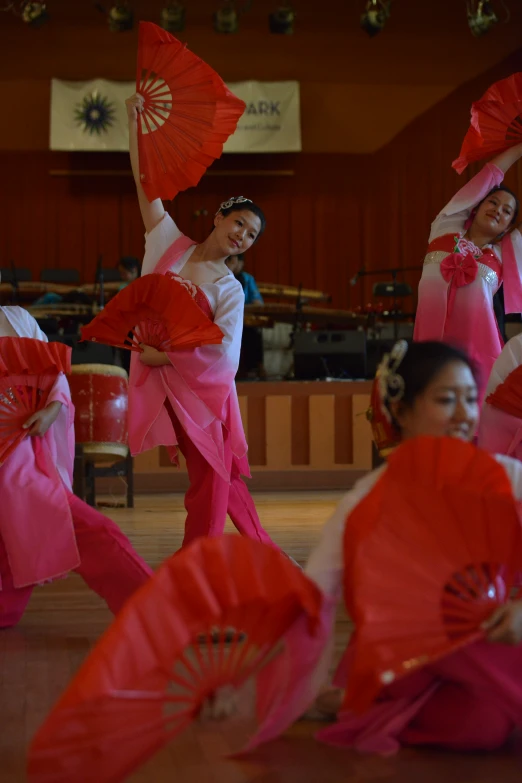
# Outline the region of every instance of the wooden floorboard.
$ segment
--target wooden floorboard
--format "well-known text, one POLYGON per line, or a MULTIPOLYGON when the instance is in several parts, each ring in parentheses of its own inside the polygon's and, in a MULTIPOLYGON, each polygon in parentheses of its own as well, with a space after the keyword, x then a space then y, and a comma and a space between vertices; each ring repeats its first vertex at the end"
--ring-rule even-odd
MULTIPOLYGON (((366 757, 322 745, 313 739, 318 724, 303 721, 298 723, 282 738, 265 746, 241 762, 219 758, 219 751, 227 752, 229 739, 226 734, 199 726, 191 729, 152 759, 128 779, 132 783, 304 783, 503 783, 519 783, 522 779, 522 742, 515 739, 507 749, 495 754, 454 754, 430 751, 405 751, 393 758, 366 757)), ((35 590, 24 619, 18 628, 0 632, 0 783, 24 783, 26 748, 36 729, 111 619, 102 601, 87 588, 79 577, 72 576, 35 590)), ((318 537, 321 526, 336 505, 340 493, 295 492, 258 494, 256 502, 263 524, 278 544, 299 562, 303 563, 318 537)), ((165 495, 157 496, 145 495, 137 498, 136 509, 103 508, 105 512, 121 526, 142 556, 155 568, 181 544, 184 514, 181 496, 165 495)), ((338 659, 349 637, 351 626, 344 612, 340 609, 336 626, 336 655, 338 659)))

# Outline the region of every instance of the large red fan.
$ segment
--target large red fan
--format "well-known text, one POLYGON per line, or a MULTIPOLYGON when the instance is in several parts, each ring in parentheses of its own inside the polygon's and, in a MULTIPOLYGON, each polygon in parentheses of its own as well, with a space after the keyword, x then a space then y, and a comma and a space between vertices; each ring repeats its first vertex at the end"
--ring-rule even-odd
POLYGON ((28 338, 2 337, 0 341, 0 465, 2 465, 23 439, 28 436, 28 431, 22 427, 32 414, 46 406, 49 393, 60 372, 69 373, 71 364, 71 349, 59 343, 46 343, 40 340, 28 338))
POLYGON ((375 487, 348 518, 345 536, 345 595, 348 609, 356 625, 355 662, 346 693, 345 707, 362 711, 371 704, 383 686, 412 671, 482 637, 481 623, 512 595, 522 564, 522 530, 517 507, 506 472, 493 458, 469 444, 450 438, 421 438, 402 444, 389 459, 388 468, 375 487))
POLYGON ((245 104, 229 91, 217 73, 170 34, 150 22, 140 22, 136 90, 145 100, 143 113, 139 114, 138 135, 140 178, 149 202, 156 198, 171 199, 179 192, 197 184, 207 169, 223 153, 223 145, 236 128, 237 124, 245 109, 245 104))
POLYGON ((502 383, 486 398, 486 402, 490 405, 518 418, 522 418, 522 366, 519 366, 508 375, 503 383, 502 383))
POLYGON ((319 618, 322 601, 320 591, 286 556, 269 546, 233 534, 217 538, 201 538, 174 555, 128 603, 99 642, 36 735, 30 750, 28 770, 30 783, 111 783, 126 780, 130 772, 191 725, 194 732, 199 725, 207 736, 213 725, 216 738, 229 727, 229 738, 224 753, 243 742, 284 691, 284 687, 273 687, 270 697, 264 692, 256 699, 255 676, 278 655, 283 635, 299 617, 309 617, 311 634, 319 618), (205 720, 205 716, 222 708, 229 718, 217 724, 205 720))
POLYGON ((204 313, 185 286, 169 275, 149 274, 135 281, 119 292, 93 320, 81 330, 83 340, 88 340, 141 352, 140 343, 154 347, 162 351, 193 348, 209 344, 220 344, 224 334, 204 313))
POLYGON ((469 163, 499 154, 510 147, 522 142, 522 73, 516 73, 511 76, 494 84, 478 102, 473 103, 471 113, 471 124, 462 146, 459 158, 454 161, 452 166, 458 173, 462 173, 469 163))
POLYGON ((38 339, 14 337, 0 337, 0 376, 26 374, 35 375, 49 373, 59 374, 60 373, 69 374, 71 367, 71 348, 61 343, 56 342, 48 343, 38 339))

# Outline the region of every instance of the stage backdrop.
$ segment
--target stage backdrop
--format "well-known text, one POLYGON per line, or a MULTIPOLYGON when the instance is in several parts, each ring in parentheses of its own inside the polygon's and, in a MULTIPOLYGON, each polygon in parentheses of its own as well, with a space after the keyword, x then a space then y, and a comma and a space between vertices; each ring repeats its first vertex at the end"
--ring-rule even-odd
MULTIPOLYGON (((60 151, 128 151, 128 136, 125 99, 135 91, 135 82, 122 82, 99 79, 86 82, 72 82, 53 79, 51 89, 51 110, 50 149, 60 151)), ((229 89, 246 103, 246 108, 235 133, 228 141, 224 148, 227 153, 301 152, 299 83, 294 81, 286 82, 266 82, 246 81, 228 84, 229 89)))

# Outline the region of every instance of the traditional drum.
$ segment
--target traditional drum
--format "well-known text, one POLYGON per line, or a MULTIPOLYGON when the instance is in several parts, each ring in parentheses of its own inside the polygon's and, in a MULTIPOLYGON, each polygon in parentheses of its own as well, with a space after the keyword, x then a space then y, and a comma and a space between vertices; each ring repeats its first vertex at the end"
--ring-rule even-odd
POLYGON ((110 461, 116 457, 125 458, 128 453, 128 377, 126 371, 117 366, 98 364, 73 364, 69 381, 72 399, 75 409, 75 431, 76 443, 83 445, 84 454, 94 461, 110 461))

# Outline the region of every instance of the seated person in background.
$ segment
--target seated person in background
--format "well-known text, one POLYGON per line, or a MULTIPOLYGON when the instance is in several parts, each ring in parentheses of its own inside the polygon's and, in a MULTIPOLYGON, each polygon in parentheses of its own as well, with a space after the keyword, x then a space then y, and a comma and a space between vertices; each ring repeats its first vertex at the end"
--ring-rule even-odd
MULTIPOLYGON (((265 374, 263 364, 263 349, 262 330, 256 327, 244 325, 242 338, 240 358, 238 372, 236 376, 236 380, 262 378, 265 374)), ((245 305, 264 303, 253 276, 243 271, 244 263, 243 253, 236 256, 229 256, 225 263, 240 283, 243 289, 245 297, 245 305)))
POLYGON ((118 264, 118 269, 122 280, 122 284, 119 288, 120 291, 140 276, 141 272, 141 265, 138 259, 134 257, 127 256, 121 258, 118 264))
POLYGON ((254 277, 250 274, 244 271, 244 255, 240 254, 236 256, 231 256, 226 260, 226 264, 231 271, 241 284, 245 295, 245 305, 255 304, 253 303, 264 304, 263 299, 259 291, 256 283, 254 277))

